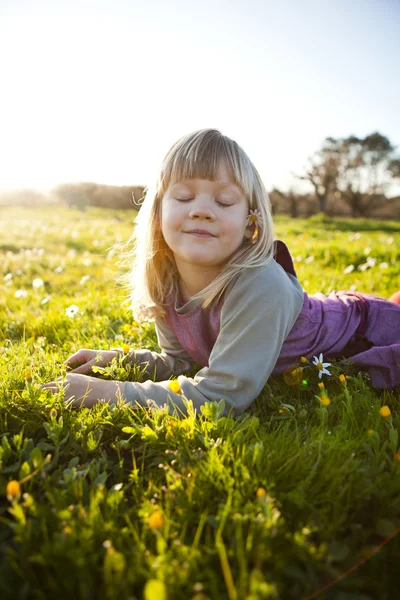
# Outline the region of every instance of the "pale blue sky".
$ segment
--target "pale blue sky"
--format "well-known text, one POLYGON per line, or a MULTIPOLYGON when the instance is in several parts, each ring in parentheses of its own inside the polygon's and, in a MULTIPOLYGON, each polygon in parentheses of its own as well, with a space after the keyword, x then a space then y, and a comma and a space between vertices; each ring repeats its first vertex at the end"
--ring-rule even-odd
POLYGON ((269 188, 276 185, 285 190, 295 182, 290 173, 302 173, 308 157, 319 148, 325 137, 364 136, 377 130, 388 137, 400 153, 400 79, 398 75, 400 52, 400 2, 396 0, 280 0, 276 2, 265 0, 160 0, 64 1, 0 0, 0 188, 29 187, 49 188, 58 183, 70 181, 96 181, 100 183, 146 185, 171 144, 187 132, 213 126, 236 140, 245 149, 269 188))

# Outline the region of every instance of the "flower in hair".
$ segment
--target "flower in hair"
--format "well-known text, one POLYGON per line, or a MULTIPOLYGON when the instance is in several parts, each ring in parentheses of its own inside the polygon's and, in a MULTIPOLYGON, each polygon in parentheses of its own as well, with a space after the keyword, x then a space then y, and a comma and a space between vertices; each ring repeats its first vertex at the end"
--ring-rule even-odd
POLYGON ((257 210, 259 209, 253 209, 255 210, 250 210, 250 212, 247 218, 247 225, 252 225, 250 224, 254 223, 257 225, 262 225, 262 220, 261 213, 257 210))

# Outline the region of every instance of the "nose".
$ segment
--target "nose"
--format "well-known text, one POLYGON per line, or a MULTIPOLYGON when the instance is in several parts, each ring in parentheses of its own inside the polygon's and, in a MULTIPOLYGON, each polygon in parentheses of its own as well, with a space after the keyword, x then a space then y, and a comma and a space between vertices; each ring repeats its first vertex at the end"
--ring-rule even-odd
POLYGON ((209 202, 201 201, 193 204, 189 213, 189 217, 192 219, 205 219, 209 221, 215 220, 215 215, 209 202))

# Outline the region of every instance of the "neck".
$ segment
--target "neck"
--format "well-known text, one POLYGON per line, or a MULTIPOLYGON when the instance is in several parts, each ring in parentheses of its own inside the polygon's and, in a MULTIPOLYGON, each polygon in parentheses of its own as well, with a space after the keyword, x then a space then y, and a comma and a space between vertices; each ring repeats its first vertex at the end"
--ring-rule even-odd
POLYGON ((186 303, 196 294, 202 291, 219 273, 221 269, 216 269, 213 271, 209 269, 205 271, 197 270, 194 273, 191 265, 190 272, 185 272, 185 269, 179 268, 179 274, 180 276, 178 282, 180 295, 183 302, 186 303))

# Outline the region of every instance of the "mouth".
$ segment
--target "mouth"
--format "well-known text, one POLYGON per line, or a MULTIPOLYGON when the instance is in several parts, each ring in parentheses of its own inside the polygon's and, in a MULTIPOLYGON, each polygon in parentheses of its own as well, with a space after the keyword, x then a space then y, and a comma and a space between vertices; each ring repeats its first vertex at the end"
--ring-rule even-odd
POLYGON ((212 234, 204 230, 193 230, 191 231, 187 231, 184 233, 198 237, 207 238, 212 238, 217 237, 212 234))

